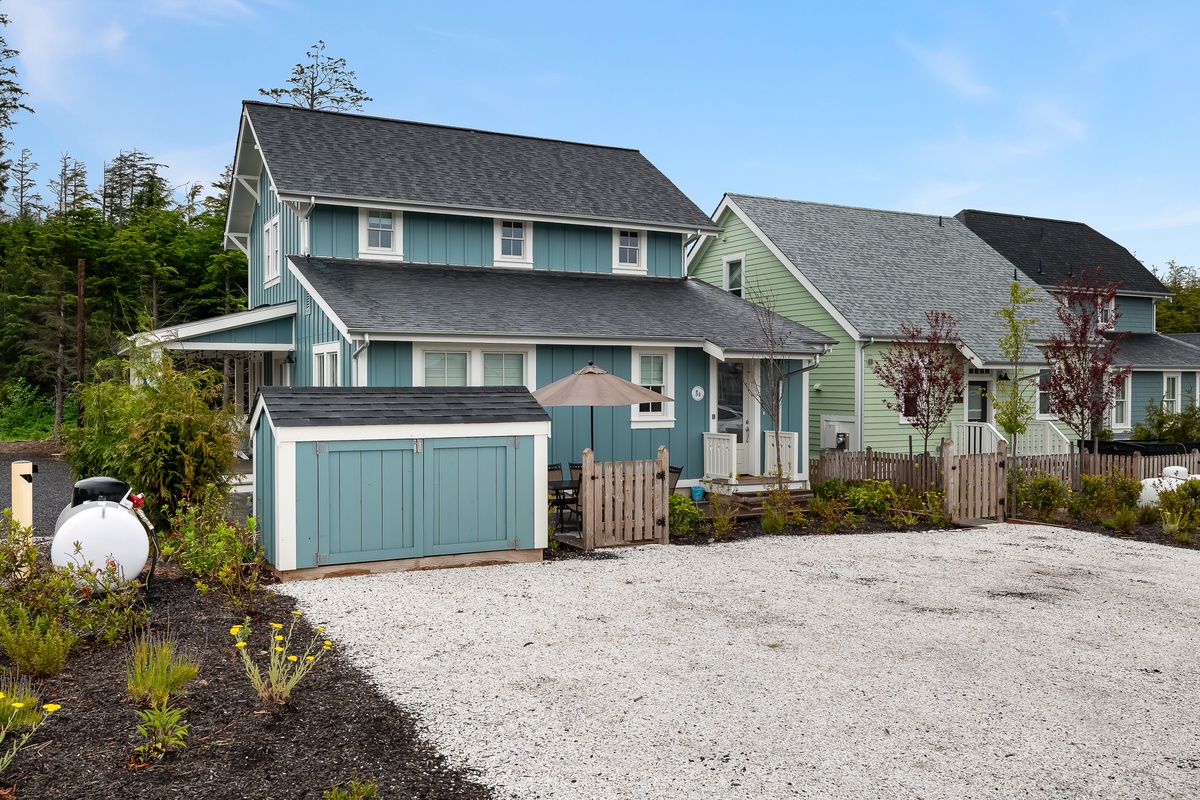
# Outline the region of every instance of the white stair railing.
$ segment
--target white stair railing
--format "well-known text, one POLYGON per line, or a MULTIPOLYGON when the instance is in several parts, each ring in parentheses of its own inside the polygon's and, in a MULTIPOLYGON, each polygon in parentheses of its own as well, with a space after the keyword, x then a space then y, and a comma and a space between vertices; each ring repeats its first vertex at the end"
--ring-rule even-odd
POLYGON ((766 475, 773 475, 781 471, 790 480, 799 480, 801 464, 799 460, 799 432, 781 431, 779 435, 779 461, 776 463, 775 433, 772 429, 764 432, 765 438, 765 462, 767 466, 766 475))
POLYGON ((998 442, 1006 440, 991 423, 982 422, 952 422, 951 431, 956 453, 964 455, 971 454, 992 453, 997 451, 998 442))
POLYGON ((736 461, 736 434, 728 433, 716 433, 706 432, 702 434, 704 447, 704 477, 726 479, 736 483, 737 472, 736 461))

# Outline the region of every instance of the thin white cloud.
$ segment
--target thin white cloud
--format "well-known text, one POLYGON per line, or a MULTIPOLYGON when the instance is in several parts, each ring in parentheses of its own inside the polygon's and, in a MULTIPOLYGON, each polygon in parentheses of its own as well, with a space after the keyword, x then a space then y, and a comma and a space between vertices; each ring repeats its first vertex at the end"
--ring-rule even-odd
POLYGON ((219 25, 232 17, 246 17, 252 14, 251 9, 241 0, 145 0, 142 7, 147 14, 177 19, 207 26, 219 25))
POLYGON ((23 87, 40 102, 68 103, 86 81, 86 73, 82 78, 77 65, 94 57, 114 57, 119 55, 128 34, 127 29, 114 20, 97 19, 96 4, 82 0, 7 0, 3 10, 9 14, 11 23, 6 32, 10 45, 20 52, 18 66, 23 87))
POLYGON ((961 96, 971 99, 987 97, 993 94, 992 88, 976 77, 965 55, 956 48, 948 46, 937 48, 928 48, 911 41, 904 37, 899 37, 899 43, 934 79, 950 88, 961 96))

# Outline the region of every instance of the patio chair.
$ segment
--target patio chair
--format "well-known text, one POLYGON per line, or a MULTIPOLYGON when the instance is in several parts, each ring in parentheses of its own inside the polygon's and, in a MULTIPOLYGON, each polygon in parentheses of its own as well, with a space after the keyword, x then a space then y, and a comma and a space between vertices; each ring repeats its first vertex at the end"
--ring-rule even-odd
POLYGON ((683 466, 669 466, 668 471, 669 484, 668 489, 669 494, 674 493, 684 468, 683 466))
MULTIPOLYGON (((582 521, 582 517, 580 509, 580 496, 581 492, 577 490, 570 497, 566 498, 566 503, 564 507, 567 512, 574 515, 581 527, 582 521)), ((575 463, 573 462, 568 464, 570 479, 578 485, 581 480, 583 467, 582 462, 575 463)))

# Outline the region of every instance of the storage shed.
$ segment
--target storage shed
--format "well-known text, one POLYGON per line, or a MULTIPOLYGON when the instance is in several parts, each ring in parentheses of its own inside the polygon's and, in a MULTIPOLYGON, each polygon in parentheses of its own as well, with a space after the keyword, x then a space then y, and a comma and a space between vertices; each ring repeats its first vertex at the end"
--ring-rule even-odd
POLYGON ((255 479, 254 510, 268 560, 285 579, 503 561, 538 561, 547 542, 547 445, 551 419, 525 387, 262 387, 251 420, 255 479))

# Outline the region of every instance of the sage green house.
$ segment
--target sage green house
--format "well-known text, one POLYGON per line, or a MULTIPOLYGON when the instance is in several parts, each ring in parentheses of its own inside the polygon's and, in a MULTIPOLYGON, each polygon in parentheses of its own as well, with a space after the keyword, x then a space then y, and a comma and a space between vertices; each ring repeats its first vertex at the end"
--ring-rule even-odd
MULTIPOLYGON (((893 397, 871 370, 881 353, 901 334, 902 324, 926 326, 926 311, 948 311, 958 320, 964 370, 963 401, 930 442, 953 437, 961 452, 990 450, 999 440, 990 399, 1000 378, 1012 369, 997 345, 1003 330, 994 312, 1007 304, 1011 283, 1017 281, 1041 301, 1034 314, 1041 318, 1032 333, 1035 344, 1048 338, 1054 305, 1048 291, 1014 266, 955 217, 875 210, 727 193, 713 214, 722 234, 699 242, 689 255, 687 273, 745 298, 765 303, 775 311, 839 342, 809 374, 809 454, 824 448, 859 450, 868 446, 885 452, 920 452, 924 441, 904 417, 884 404, 893 397)), ((1016 445, 1022 453, 1068 452, 1068 441, 1055 421, 1038 419, 1016 445)), ((1034 346, 1020 371, 1031 376, 1043 365, 1040 351, 1034 346)))

